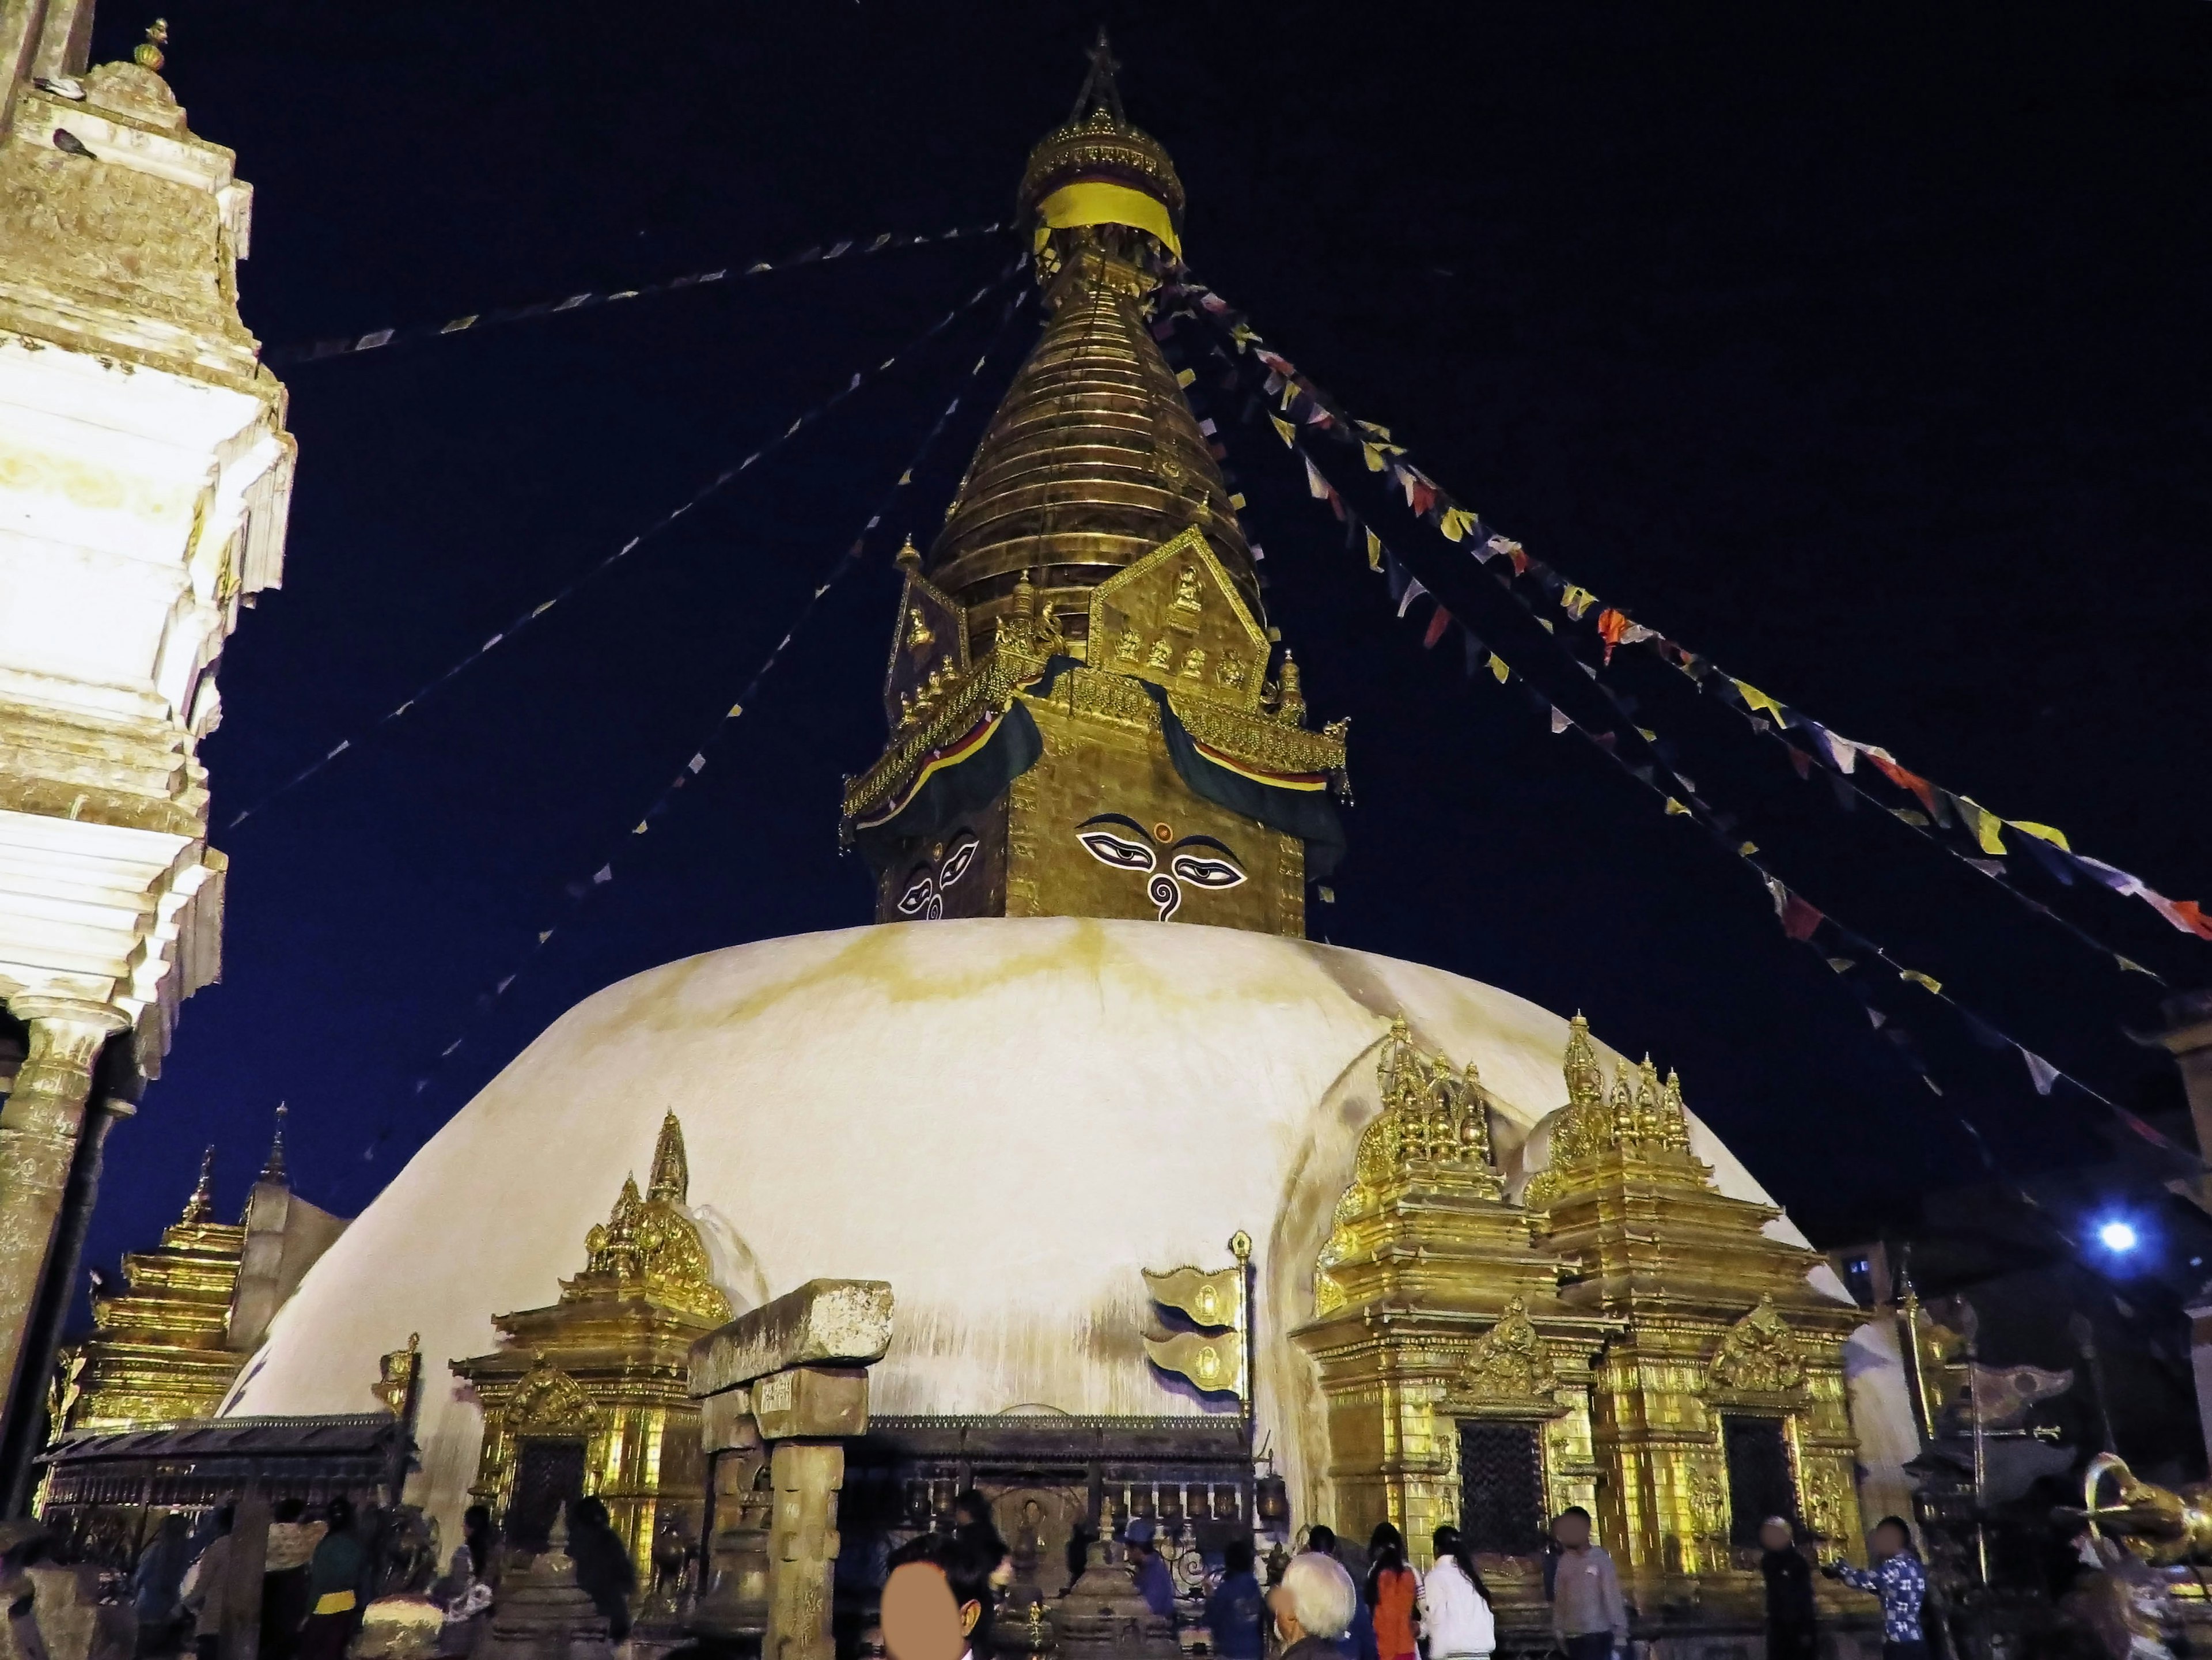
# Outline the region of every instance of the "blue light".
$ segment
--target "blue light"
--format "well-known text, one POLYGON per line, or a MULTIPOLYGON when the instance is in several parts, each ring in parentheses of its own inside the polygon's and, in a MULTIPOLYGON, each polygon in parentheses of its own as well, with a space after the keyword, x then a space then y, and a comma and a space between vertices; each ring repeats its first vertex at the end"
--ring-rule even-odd
POLYGON ((2139 1243, 2137 1231, 2126 1221, 2115 1219, 2103 1224, 2098 1228, 2098 1237, 2105 1247, 2116 1253, 2125 1253, 2133 1250, 2139 1243))

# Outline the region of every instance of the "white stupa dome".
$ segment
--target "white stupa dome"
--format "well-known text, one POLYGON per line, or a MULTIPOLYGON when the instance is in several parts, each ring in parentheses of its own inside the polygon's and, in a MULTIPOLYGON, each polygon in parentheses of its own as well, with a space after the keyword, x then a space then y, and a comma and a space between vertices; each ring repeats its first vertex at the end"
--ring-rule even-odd
MULTIPOLYGON (((690 1196, 723 1288, 740 1311, 818 1276, 884 1279, 895 1288, 895 1339, 871 1386, 881 1414, 988 1414, 1042 1406, 1080 1414, 1171 1414, 1206 1409, 1163 1383, 1144 1359, 1144 1268, 1225 1265, 1229 1235, 1243 1227, 1255 1241, 1261 1351, 1256 1410, 1302 1516, 1323 1462, 1322 1402, 1307 1360, 1284 1335, 1312 1316, 1312 1267, 1376 1100, 1375 1048, 1401 1012, 1424 1047, 1476 1064, 1496 1105, 1499 1162, 1516 1177, 1528 1133, 1562 1102, 1566 1020, 1511 994, 1436 969, 1304 941, 1197 926, 1061 918, 967 920, 860 927, 736 946, 667 964, 599 991, 555 1023, 434 1136, 305 1278, 226 1404, 234 1415, 366 1411, 379 1356, 420 1331, 424 1354, 422 1499, 451 1529, 477 1469, 480 1414, 444 1362, 495 1348, 492 1315, 552 1303, 629 1171, 647 1167, 664 1111, 681 1118, 690 1157, 690 1196)), ((1910 1430, 1895 1367, 1867 1350, 1853 1401, 1871 1463, 1910 1430)), ((1692 1143, 1729 1195, 1765 1201, 1760 1186, 1700 1123, 1692 1143)), ((1769 1230, 1802 1243, 1785 1218, 1769 1230)))

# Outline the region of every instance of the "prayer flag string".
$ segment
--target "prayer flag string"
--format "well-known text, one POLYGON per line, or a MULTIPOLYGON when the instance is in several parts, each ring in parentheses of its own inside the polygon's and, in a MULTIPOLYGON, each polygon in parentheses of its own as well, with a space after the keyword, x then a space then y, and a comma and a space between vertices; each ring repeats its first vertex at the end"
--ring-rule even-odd
MULTIPOLYGON (((941 410, 854 538, 811 591, 783 634, 766 654, 726 709, 718 714, 657 795, 592 871, 563 885, 566 910, 536 933, 513 968, 477 998, 460 1031, 413 1081, 411 1097, 418 1100, 429 1090, 440 1067, 465 1048, 475 1024, 489 1015, 584 903, 614 882, 633 837, 646 836, 674 803, 679 792, 708 769, 722 738, 744 714, 826 595, 866 557, 872 538, 896 509, 968 395, 968 386, 983 375, 1030 298, 1025 289, 1006 302, 988 344, 963 375, 962 389, 941 410)), ((395 1127, 388 1121, 362 1151, 363 1162, 373 1161, 378 1148, 390 1139, 395 1127)))
POLYGON ((842 387, 774 431, 742 459, 720 471, 675 508, 666 511, 547 598, 516 617, 354 736, 343 739, 227 821, 234 829, 315 776, 377 732, 402 717, 501 646, 512 642, 534 623, 713 497, 738 477, 888 371, 1002 288, 1027 265, 1026 255, 1018 257, 996 277, 873 368, 855 372, 842 387))
MULTIPOLYGON (((1484 669, 1502 686, 1518 678, 1528 691, 1528 701, 1556 735, 1574 733, 1659 802, 1662 814, 1691 818, 1723 852, 1750 870, 1771 903, 1785 939, 1810 947, 1853 994, 1905 1065, 1939 1098, 1944 1093, 1900 1022, 1875 1005, 1868 976, 1914 988, 1949 1007, 1982 1046, 2016 1052, 2036 1092, 2047 1098, 2062 1081, 2102 1108, 2137 1138, 2200 1173, 2212 1166, 2088 1083, 2041 1055, 1966 1005, 1934 977, 1906 964, 1776 875, 1756 845, 1733 834, 1729 824, 1703 799, 1695 783, 1656 754, 1643 763, 1623 753, 1620 733, 1593 728, 1570 714, 1486 645, 1438 601, 1422 633, 1425 650, 1455 624, 1465 637, 1468 678, 1484 669)), ((1348 508, 1342 514, 1355 546, 1364 534, 1372 556, 1366 562, 1385 572, 1392 607, 1401 618, 1427 590, 1348 508)), ((1294 436, 1285 441, 1297 456, 1311 497, 1340 503, 1341 496, 1294 436)), ((1570 653, 1570 660, 1604 691, 1597 669, 1570 653)), ((1590 608, 1595 596, 1571 595, 1565 603, 1590 608)), ((1656 744, 1656 733, 1632 727, 1648 746, 1656 744)), ((1978 1142, 1979 1132, 1960 1114, 1960 1125, 1978 1142)), ((2015 1195, 2039 1210, 2043 1207, 2023 1191, 2015 1195)), ((1212 438, 1218 429, 1210 420, 1200 428, 1212 438)))
MULTIPOLYGON (((1966 864, 2089 944, 2126 972, 2152 971, 2106 946, 2013 885, 1999 860, 2021 854, 2067 886, 2080 880, 2142 900, 2177 930, 2212 941, 2212 918, 2193 901, 2170 899, 2130 873, 2074 852, 2064 833, 2045 824, 2006 818, 1903 766, 1886 749, 1845 738, 1574 583, 1455 500, 1417 466, 1385 427, 1352 417, 1328 398, 1212 290, 1186 275, 1176 293, 1190 303, 1182 314, 1202 318, 1222 334, 1236 352, 1265 368, 1269 422, 1286 446, 1296 447, 1313 429, 1358 452, 1366 467, 1403 492, 1407 508, 1449 541, 1459 543, 1526 607, 1530 602, 1519 584, 1527 578, 1568 622, 1586 627, 1598 641, 1606 667, 1622 646, 1643 646, 1790 750, 1793 767, 1820 764, 1849 789, 1935 840, 1937 828, 1972 842, 1972 854, 1938 841, 1966 864), (1899 791, 1899 805, 1881 802, 1865 788, 1861 759, 1899 791), (1802 734, 1802 745, 1782 734, 1802 734)), ((1340 519, 1348 512, 1332 485, 1328 498, 1340 519)), ((1548 632, 1559 633, 1553 619, 1538 617, 1548 632)))
POLYGON ((580 292, 556 299, 463 314, 441 323, 390 326, 264 350, 261 362, 272 368, 289 367, 433 339, 479 332, 487 328, 579 312, 764 274, 849 258, 862 258, 888 251, 992 235, 1005 228, 996 222, 979 226, 957 227, 939 235, 883 233, 872 239, 842 239, 828 245, 817 243, 799 252, 774 262, 763 259, 693 272, 634 288, 580 292))

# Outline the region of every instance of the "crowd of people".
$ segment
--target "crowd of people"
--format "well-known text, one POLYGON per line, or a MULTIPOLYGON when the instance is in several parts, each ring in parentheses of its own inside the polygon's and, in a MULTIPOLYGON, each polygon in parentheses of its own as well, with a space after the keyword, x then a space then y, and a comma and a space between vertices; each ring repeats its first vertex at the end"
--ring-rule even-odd
MULTIPOLYGON (((1282 1563, 1271 1587, 1262 1587, 1250 1538, 1231 1537, 1201 1613, 1212 1653, 1224 1660, 1265 1660, 1272 1646, 1279 1660, 1490 1660, 1499 1639, 1492 1598, 1467 1538, 1448 1525, 1432 1535, 1433 1563, 1425 1574, 1413 1566, 1399 1529, 1384 1522, 1370 1536, 1364 1580, 1342 1565, 1336 1534, 1324 1524, 1308 1529, 1304 1548, 1282 1563)), ((985 1660, 992 1652, 993 1617, 1012 1568, 981 1493, 961 1494, 951 1535, 923 1534, 892 1554, 883 1598, 882 1632, 891 1660, 985 1660)), ((1544 1592, 1551 1609, 1554 1651, 1566 1660, 1625 1660, 1629 1652, 1629 1613, 1612 1556, 1593 1541, 1589 1512, 1572 1505, 1553 1519, 1544 1559, 1544 1592)), ((1886 1517, 1868 1538, 1873 1566, 1859 1570, 1838 1559, 1821 1565, 1820 1572, 1881 1598, 1884 1660, 1928 1660, 1921 1614, 1928 1579, 1905 1522, 1886 1517)), ((1760 1528, 1770 1660, 1814 1660, 1818 1620, 1810 1561, 1789 1520, 1774 1516, 1760 1528)), ((1154 1523, 1136 1517, 1125 1529, 1125 1566, 1133 1589, 1154 1614, 1174 1625, 1182 1611, 1154 1523)), ((1080 1570, 1071 1549, 1071 1578, 1080 1570)))
MULTIPOLYGON (((1271 1585, 1262 1586, 1251 1538, 1231 1536, 1199 1618, 1219 1660, 1490 1660, 1498 1644, 1493 1600, 1467 1539, 1449 1525, 1434 1532, 1432 1566, 1418 1572, 1397 1527, 1384 1522, 1370 1536, 1363 1578, 1346 1570, 1333 1529, 1316 1524, 1296 1554, 1273 1560, 1271 1585)), ((266 1535, 258 1651, 264 1660, 343 1660, 386 1568, 350 1501, 339 1496, 310 1513, 296 1498, 278 1502, 266 1535)), ((1016 1566, 982 1493, 966 1491, 956 1499, 951 1532, 921 1534, 890 1554, 883 1598, 883 1634, 893 1660, 987 1660, 1016 1566)), ((139 1634, 135 1660, 193 1650, 197 1660, 216 1660, 232 1578, 233 1510, 216 1510, 197 1539, 182 1512, 165 1516, 140 1555, 128 1588, 139 1634)), ((1589 1511, 1574 1505, 1553 1520, 1543 1576, 1556 1652, 1565 1660, 1626 1660, 1629 1635, 1628 1611, 1612 1557, 1593 1541, 1589 1511)), ((1922 1613, 1928 1578, 1903 1521, 1886 1517, 1869 1535, 1870 1568, 1830 1560, 1820 1572, 1881 1599, 1884 1660, 1927 1660, 1922 1613)), ((466 1660, 489 1622, 504 1554, 502 1538, 485 1506, 465 1513, 463 1541, 428 1594, 444 1613, 439 1660, 466 1660)), ((1789 1520, 1772 1516, 1760 1528, 1769 1660, 1815 1660, 1818 1624, 1811 1565, 1789 1520)), ((586 1497, 569 1505, 567 1547, 577 1578, 618 1644, 628 1635, 637 1581, 631 1557, 599 1499, 586 1497)), ((1137 1596, 1171 1628, 1183 1612, 1155 1523, 1139 1517, 1126 1524, 1123 1565, 1137 1596)), ((1071 1553, 1071 1580, 1083 1570, 1071 1553)))
MULTIPOLYGON (((438 1660, 462 1660, 472 1652, 489 1621, 502 1563, 504 1541, 486 1506, 472 1505, 464 1516, 464 1542, 453 1550, 443 1575, 424 1587, 398 1560, 393 1517, 359 1515, 351 1501, 340 1495, 310 1509, 297 1497, 277 1500, 265 1535, 257 1651, 261 1660, 343 1660, 374 1596, 398 1590, 422 1591, 443 1612, 438 1660)), ((171 1511, 158 1523, 130 1574, 128 1593, 137 1631, 135 1660, 192 1652, 197 1660, 216 1660, 232 1587, 234 1508, 225 1505, 205 1516, 198 1534, 183 1511, 171 1511)), ((588 1496, 569 1505, 568 1546, 578 1581, 619 1643, 629 1633, 637 1577, 629 1553, 601 1500, 588 1496)))

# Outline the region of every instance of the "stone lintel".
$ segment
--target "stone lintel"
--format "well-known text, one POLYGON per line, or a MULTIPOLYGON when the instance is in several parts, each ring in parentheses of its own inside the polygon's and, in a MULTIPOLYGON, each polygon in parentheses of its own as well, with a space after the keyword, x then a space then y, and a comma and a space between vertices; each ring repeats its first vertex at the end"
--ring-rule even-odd
POLYGON ((888 1281, 823 1279, 811 1281, 732 1321, 696 1341, 690 1348, 690 1395, 707 1398, 793 1367, 828 1365, 865 1365, 882 1358, 890 1341, 893 1296, 888 1281))

